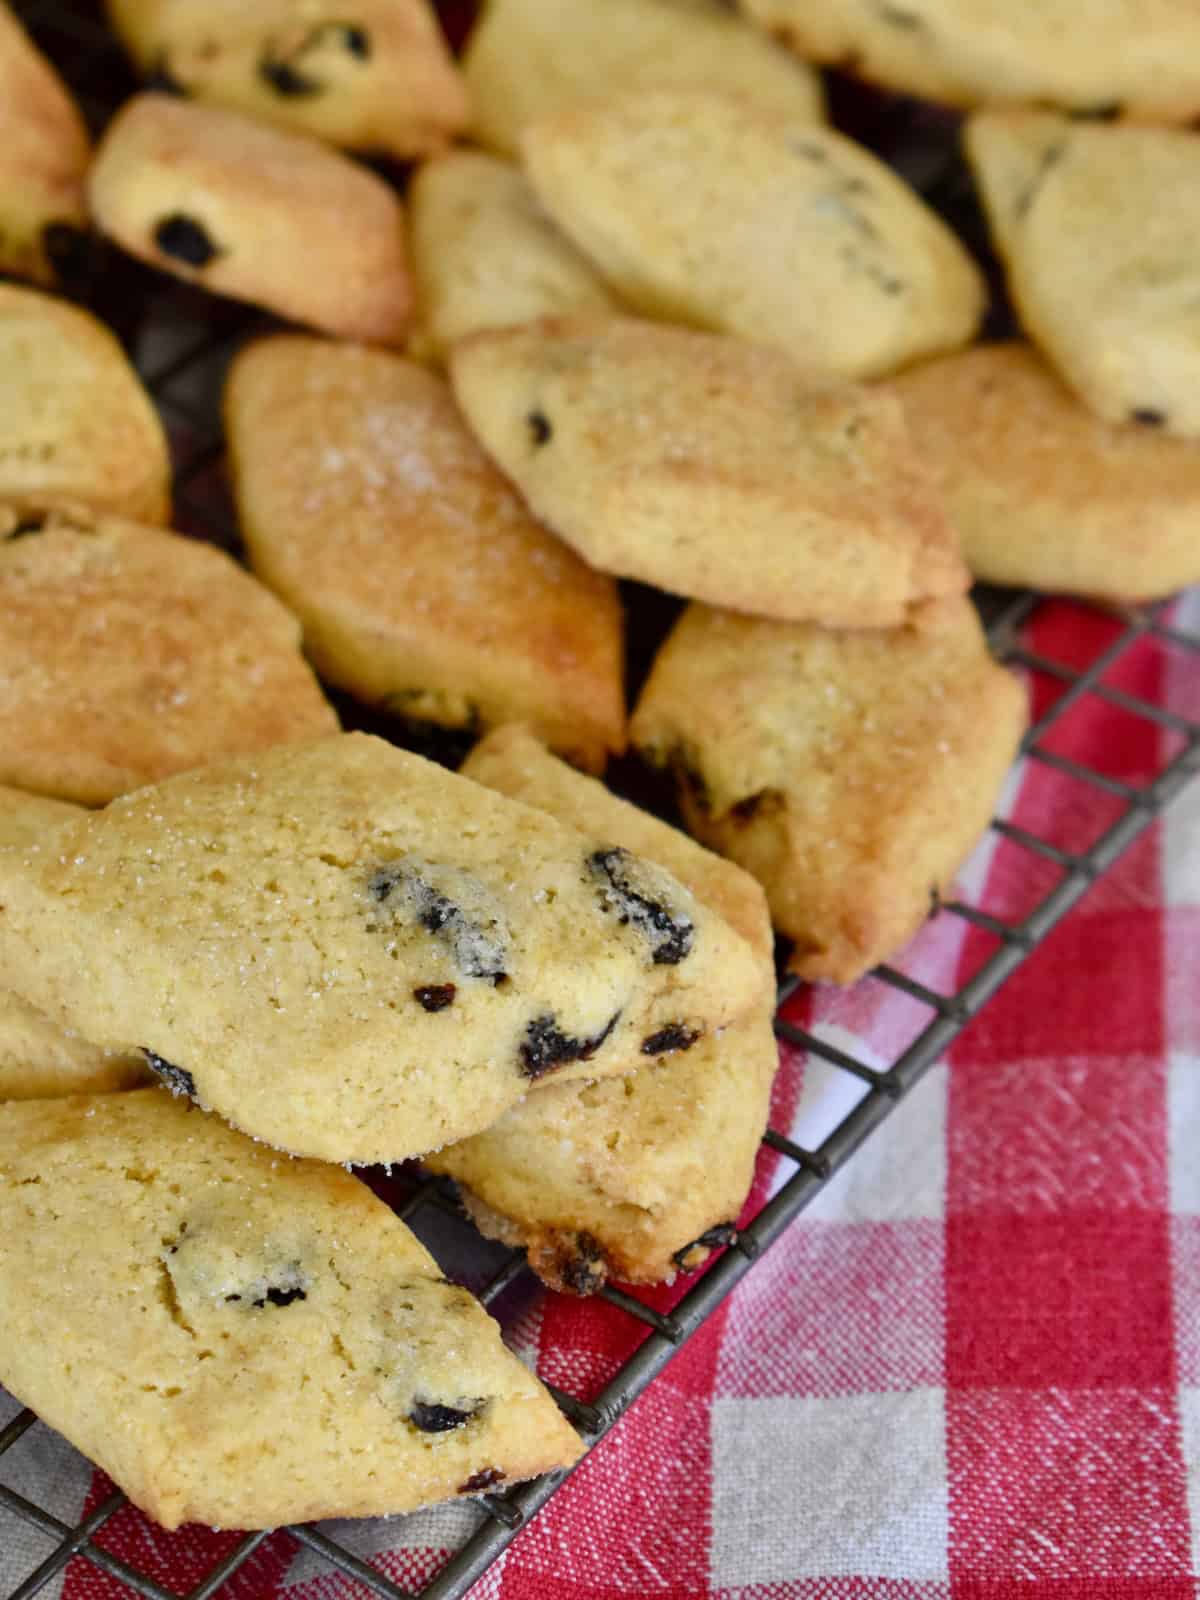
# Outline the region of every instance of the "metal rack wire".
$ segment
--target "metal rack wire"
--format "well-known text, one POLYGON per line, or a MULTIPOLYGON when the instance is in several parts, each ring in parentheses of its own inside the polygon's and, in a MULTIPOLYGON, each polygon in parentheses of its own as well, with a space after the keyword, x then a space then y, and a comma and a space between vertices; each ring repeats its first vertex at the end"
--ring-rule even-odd
MULTIPOLYGON (((925 1019, 915 1037, 887 1066, 876 1065, 779 1015, 775 1027, 782 1040, 866 1086, 855 1107, 812 1149, 771 1128, 763 1142, 784 1164, 784 1181, 730 1245, 666 1313, 613 1285, 601 1290, 602 1298, 645 1330, 640 1345, 599 1393, 586 1398, 555 1390, 559 1405, 592 1445, 605 1436, 677 1351, 845 1163, 1062 918, 1200 769, 1200 721, 1118 687, 1110 680, 1149 650, 1181 652, 1196 674, 1196 704, 1200 706, 1200 634, 1173 625, 1161 606, 1127 615, 1082 665, 1049 659, 1026 643, 1026 627, 1042 603, 1033 593, 985 596, 990 635, 997 655, 1025 670, 1056 696, 1023 741, 1025 759, 1043 765, 1067 791, 1077 784, 1105 793, 1112 806, 1112 820, 1083 850, 996 819, 991 828, 1054 880, 1019 919, 1006 918, 984 903, 954 900, 933 910, 983 931, 995 946, 955 992, 939 993, 898 966, 880 966, 871 978, 916 1003, 925 1019), (1085 702, 1152 725, 1161 732, 1162 758, 1141 783, 1118 779, 1056 750, 1053 737, 1076 706, 1085 702)), ((218 469, 223 450, 216 401, 228 357, 262 320, 242 309, 209 300, 124 264, 109 308, 167 422, 175 454, 177 519, 186 531, 236 549, 237 535, 218 469), (124 327, 112 308, 137 307, 135 325, 124 327)), ((0 1482, 0 1542, 15 1520, 54 1542, 49 1554, 4 1600, 24 1600, 41 1592, 74 1560, 84 1560, 136 1594, 155 1600, 205 1600, 219 1591, 275 1533, 254 1533, 239 1540, 197 1583, 178 1591, 106 1550, 97 1536, 127 1501, 115 1492, 79 1524, 71 1524, 0 1482)), ((562 1478, 556 1474, 485 1499, 482 1525, 435 1577, 419 1591, 405 1590, 315 1526, 286 1531, 330 1570, 388 1600, 458 1600, 554 1492, 562 1478)), ((75 87, 89 116, 98 124, 130 81, 96 15, 59 0, 27 0, 17 8, 75 87)), ((429 1211, 454 1213, 453 1199, 444 1181, 413 1182, 397 1209, 412 1223, 429 1211)), ((479 1295, 490 1306, 528 1272, 521 1253, 509 1253, 479 1295)), ((0 1431, 0 1465, 42 1426, 25 1410, 0 1431)), ((781 1013, 799 985, 791 978, 778 992, 781 1013)))

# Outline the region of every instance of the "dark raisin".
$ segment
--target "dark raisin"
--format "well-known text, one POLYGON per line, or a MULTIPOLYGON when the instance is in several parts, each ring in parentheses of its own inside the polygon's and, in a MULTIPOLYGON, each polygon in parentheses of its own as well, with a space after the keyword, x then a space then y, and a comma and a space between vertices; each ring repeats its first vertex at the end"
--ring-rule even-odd
POLYGON ((142 1052, 151 1068, 162 1080, 175 1096, 196 1097, 196 1088, 193 1076, 185 1070, 171 1063, 148 1048, 143 1047, 142 1052))
POLYGON ((760 808, 764 799, 766 791, 758 791, 737 802, 731 807, 729 815, 732 820, 738 823, 745 823, 752 820, 760 808))
POLYGON ((605 1275, 605 1258, 602 1246, 589 1232, 581 1231, 574 1236, 572 1254, 560 1264, 559 1275, 564 1289, 581 1296, 590 1295, 602 1286, 605 1275))
POLYGON ((414 996, 427 1012, 436 1013, 448 1008, 453 1002, 456 995, 456 986, 451 984, 416 987, 413 991, 414 996))
POLYGON ((268 1288, 265 1297, 255 1299, 251 1304, 256 1308, 262 1308, 267 1305, 278 1307, 285 1307, 297 1301, 302 1301, 307 1298, 306 1291, 298 1286, 286 1288, 272 1287, 268 1288))
POLYGON ((539 409, 529 413, 526 420, 535 447, 541 447, 548 443, 552 436, 552 428, 548 419, 539 409))
POLYGON ((684 746, 678 746, 669 754, 668 763, 673 777, 685 796, 698 811, 707 815, 712 809, 711 793, 695 758, 684 746))
POLYGON ((610 1036, 621 1015, 618 1010, 600 1033, 590 1038, 573 1037, 559 1030, 554 1015, 548 1013, 529 1022, 519 1050, 519 1057, 524 1075, 536 1081, 557 1067, 571 1062, 589 1060, 610 1036))
POLYGON ((1153 408, 1135 408, 1131 414, 1131 421, 1147 426, 1160 427, 1165 425, 1167 421, 1167 414, 1160 410, 1153 408))
POLYGON ((675 1252, 672 1259, 679 1268, 686 1270, 685 1262, 690 1253, 697 1248, 709 1250, 734 1245, 738 1235, 736 1225, 732 1223, 720 1223, 710 1228, 695 1240, 675 1252))
POLYGON ((181 97, 186 94, 184 87, 170 70, 166 56, 161 55, 144 80, 144 89, 148 92, 157 92, 181 97))
POLYGON ((40 533, 45 526, 49 516, 45 513, 29 513, 21 516, 15 524, 4 536, 6 543, 40 533))
POLYGON ((299 70, 289 61, 264 56, 258 67, 259 76, 279 95, 286 98, 311 98, 323 92, 324 84, 299 70))
POLYGON ((371 53, 369 33, 360 26, 341 23, 326 23, 315 26, 286 56, 276 54, 274 46, 268 43, 258 67, 259 76, 279 95, 291 98, 310 98, 323 93, 327 85, 297 64, 310 52, 323 44, 327 36, 335 36, 350 55, 361 61, 369 60, 371 53))
POLYGON ((371 53, 370 38, 366 30, 359 26, 351 25, 344 25, 342 31, 342 38, 348 52, 360 60, 369 60, 371 53))
POLYGON ((427 1433, 443 1433, 459 1428, 471 1421, 479 1409, 478 1402, 470 1409, 462 1410, 439 1404, 416 1401, 408 1418, 418 1430, 427 1433))
POLYGON ((175 213, 159 221, 154 234, 155 243, 162 253, 197 268, 206 267, 220 252, 201 223, 181 213, 175 213))
POLYGON ((646 1055, 653 1056, 688 1050, 701 1036, 701 1030, 689 1028, 679 1023, 672 1023, 660 1029, 646 1038, 642 1043, 641 1052, 646 1055))
POLYGON ((638 870, 636 858, 621 846, 593 852, 587 863, 590 873, 605 882, 600 897, 605 909, 615 909, 621 922, 632 925, 652 943, 654 964, 674 965, 686 958, 693 947, 695 929, 691 918, 682 913, 672 913, 667 906, 639 892, 631 876, 638 870))
POLYGON ((475 1494, 505 1481, 505 1474, 500 1469, 488 1466, 473 1474, 458 1488, 457 1492, 464 1495, 475 1494))
POLYGON ((413 863, 390 863, 371 872, 367 881, 367 895, 379 905, 390 903, 390 909, 402 916, 398 906, 409 912, 418 925, 447 945, 458 970, 467 976, 489 978, 498 986, 507 980, 505 943, 500 933, 475 920, 430 882, 413 863))
POLYGON ((1066 146, 1063 141, 1048 147, 1043 153, 1037 170, 1032 180, 1017 200, 1014 207, 1014 214, 1017 219, 1023 219, 1030 211, 1049 173, 1065 154, 1066 146))
POLYGON ((1109 101, 1072 109, 1067 113, 1071 120, 1108 122, 1117 120, 1122 115, 1123 107, 1121 101, 1109 101))

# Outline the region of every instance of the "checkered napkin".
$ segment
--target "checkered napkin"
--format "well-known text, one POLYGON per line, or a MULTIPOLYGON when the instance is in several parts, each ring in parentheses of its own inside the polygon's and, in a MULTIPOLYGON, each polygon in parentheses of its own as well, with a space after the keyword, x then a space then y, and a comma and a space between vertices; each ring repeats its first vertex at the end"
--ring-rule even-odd
MULTIPOLYGON (((474 1590, 480 1600, 613 1600, 626 1597, 717 1597, 721 1600, 1192 1600, 1200 1570, 1200 784, 1196 784, 1092 891, 750 1275, 474 1590)), ((545 1376, 584 1398, 610 1379, 638 1334, 611 1306, 535 1294, 509 1334, 545 1376)), ((926 1011, 871 980, 846 994, 800 995, 791 1014, 821 1036, 885 1065, 922 1027, 926 1011)), ((395 1521, 336 1525, 336 1537, 396 1581, 419 1587, 476 1525, 478 1510, 458 1505, 395 1521)), ((1069 849, 1083 848, 1113 820, 1118 801, 1032 761, 1013 776, 1006 804, 1013 820, 1069 849)), ((1169 730, 1085 699, 1065 717, 1052 748, 1116 777, 1138 782, 1161 765, 1169 730)), ((109 1485, 40 1425, 0 1462, 0 1477, 70 1523, 101 1502, 109 1485)), ((234 1537, 191 1529, 166 1537, 127 1507, 104 1530, 106 1547, 179 1591, 209 1571, 234 1537)), ((814 1146, 847 1112, 862 1088, 835 1067, 784 1052, 773 1123, 814 1146)), ((283 1533, 267 1539, 221 1594, 325 1600, 360 1592, 283 1533)), ((966 869, 962 896, 1018 919, 1056 876, 1010 842, 993 838, 966 869)), ((988 935, 945 915, 932 921, 903 963, 907 972, 944 991, 964 981, 993 948, 988 935)), ((1111 683, 1194 716, 1200 708, 1200 659, 1147 640, 1111 683)), ((1039 652, 1077 666, 1092 659, 1111 625, 1069 607, 1046 607, 1033 629, 1039 652)), ((0 1519, 0 1593, 5 1595, 51 1548, 48 1536, 0 1519)), ((96 1568, 77 1560, 43 1593, 91 1599, 125 1592, 96 1568)), ((754 1205, 783 1180, 764 1153, 754 1205)), ((1178 621, 1200 631, 1200 592, 1181 603, 1178 621)))

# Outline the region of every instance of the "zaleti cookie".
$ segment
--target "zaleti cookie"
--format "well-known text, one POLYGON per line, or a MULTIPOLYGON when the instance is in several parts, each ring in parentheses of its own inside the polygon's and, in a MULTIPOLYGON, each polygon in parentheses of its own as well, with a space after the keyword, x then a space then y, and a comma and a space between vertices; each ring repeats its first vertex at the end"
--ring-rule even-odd
POLYGON ((468 433, 444 381, 397 355, 297 337, 277 337, 250 346, 235 361, 225 407, 240 517, 253 567, 302 619, 309 654, 327 679, 406 718, 475 731, 512 718, 529 718, 552 744, 593 769, 603 768, 606 751, 624 746, 620 605, 613 581, 594 572, 534 519, 468 433))
POLYGON ((410 246, 416 291, 421 353, 441 361, 451 343, 477 330, 525 323, 546 315, 615 313, 618 304, 587 261, 542 211, 524 175, 514 165, 481 152, 460 150, 424 164, 415 175, 409 192, 410 246))
POLYGON ((1195 199, 1200 180, 1200 141, 1193 132, 1074 121, 1035 112, 980 113, 967 124, 966 145, 1023 326, 1073 388, 1099 416, 1193 436, 1200 434, 1200 327, 1195 312, 1200 293, 1200 206, 1195 199))
POLYGON ((87 224, 83 180, 91 151, 82 117, 56 72, 32 43, 7 5, 0 0, 0 272, 50 285, 58 277, 58 263, 72 255, 87 224))
POLYGON ((765 888, 776 926, 794 941, 790 968, 808 978, 850 982, 904 945, 929 912, 932 894, 942 894, 987 824, 1025 722, 1025 695, 1017 680, 993 661, 970 600, 957 597, 928 605, 903 628, 876 632, 843 632, 745 618, 699 606, 689 608, 660 652, 632 722, 633 738, 648 760, 675 773, 688 829, 752 873, 765 888))
POLYGON ((583 1294, 597 1288, 609 1274, 627 1281, 658 1282, 696 1264, 716 1244, 728 1243, 750 1185, 778 1057, 771 1022, 774 999, 773 937, 762 891, 749 875, 555 759, 523 729, 500 728, 477 746, 462 770, 471 777, 561 819, 602 833, 669 870, 745 937, 758 956, 760 981, 741 1020, 697 1042, 664 1015, 643 1043, 646 1065, 625 1079, 553 1085, 509 1111, 490 1128, 427 1159, 427 1165, 458 1180, 468 1210, 485 1233, 526 1247, 531 1267, 552 1286, 583 1294))
POLYGON ((605 838, 576 831, 375 738, 345 735, 214 766, 129 795, 60 834, 54 859, 0 853, 0 969, 18 993, 105 1045, 140 1044, 159 1075, 260 1139, 300 1153, 353 1162, 401 1159, 480 1130, 543 1080, 626 1072, 640 1060, 646 1020, 668 1008, 690 1032, 709 1033, 735 1016, 757 969, 746 943, 666 872, 605 838))
POLYGON ((903 404, 914 448, 933 476, 962 541, 964 557, 974 574, 992 582, 1127 601, 1159 598, 1200 578, 1200 444, 1136 424, 1112 424, 1094 416, 1026 344, 984 346, 937 360, 898 377, 890 385, 903 404))
POLYGON ((233 111, 150 93, 135 97, 118 113, 102 140, 89 177, 89 202, 97 225, 131 255, 217 293, 262 306, 282 316, 340 336, 383 343, 400 343, 406 330, 410 301, 402 206, 392 189, 378 176, 307 136, 267 126, 233 111))
POLYGON ((1200 112, 1200 15, 1190 0, 989 0, 904 0, 903 4, 872 0, 740 0, 743 11, 807 59, 844 68, 893 90, 966 107, 1003 102, 1034 102, 1092 115, 1127 115, 1154 121, 1189 121, 1200 112))
POLYGON ((82 502, 96 509, 152 523, 166 522, 170 514, 170 464, 165 434, 154 407, 112 333, 84 310, 37 291, 0 283, 0 502, 29 497, 82 502))
MULTIPOLYGON (((4 989, 0 973, 0 1100, 121 1089, 146 1078, 148 1072, 141 1056, 105 1051, 63 1030, 36 1009, 4 989)), ((46 839, 55 829, 79 816, 78 806, 0 786, 0 849, 15 847, 26 849, 46 839)))
POLYGON ((814 122, 823 118, 823 98, 819 77, 714 0, 605 0, 602 5, 580 5, 574 0, 490 0, 467 43, 463 64, 471 100, 473 137, 504 154, 516 154, 524 127, 585 100, 603 101, 624 90, 642 91, 658 85, 702 88, 733 93, 801 121, 814 122))
POLYGON ((521 144, 527 172, 542 205, 632 308, 654 318, 725 332, 779 348, 807 367, 856 378, 882 376, 914 360, 962 345, 975 334, 984 308, 983 277, 955 236, 902 179, 872 154, 837 132, 737 98, 695 91, 655 89, 574 108, 528 128, 521 144))
POLYGON ((139 1507, 169 1530, 191 1521, 243 1528, 405 1511, 572 1464, 581 1444, 538 1381, 503 1345, 498 1328, 466 1290, 449 1283, 409 1229, 359 1181, 335 1167, 279 1156, 155 1089, 0 1107, 0 1381, 107 1471, 139 1507))
POLYGON ((356 150, 409 159, 441 148, 466 124, 466 92, 427 0, 256 0, 249 6, 239 0, 107 0, 110 17, 134 58, 155 84, 356 150))
POLYGON ((474 430, 538 515, 598 569, 747 612, 851 626, 880 626, 901 620, 912 602, 930 594, 962 591, 969 581, 948 522, 910 446, 898 402, 874 390, 806 374, 783 355, 734 339, 627 319, 553 321, 477 335, 457 346, 450 361, 455 392, 474 430))
POLYGON ((206 544, 83 511, 8 509, 0 503, 0 781, 88 804, 102 804, 119 793, 215 758, 332 731, 338 725, 299 649, 300 626, 275 598, 222 552, 206 544))

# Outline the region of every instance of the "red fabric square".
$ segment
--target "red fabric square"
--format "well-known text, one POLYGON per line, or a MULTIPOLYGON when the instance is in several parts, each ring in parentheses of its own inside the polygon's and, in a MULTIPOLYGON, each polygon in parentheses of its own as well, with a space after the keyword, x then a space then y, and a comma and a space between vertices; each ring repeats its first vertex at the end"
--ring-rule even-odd
POLYGON ((1168 1386, 1175 1378, 1168 1219, 1158 1212, 1107 1212, 1099 1209, 1050 1215, 980 1214, 948 1216, 946 1241, 947 1383, 951 1388, 1092 1389, 1168 1386))
POLYGON ((947 1395, 947 1448, 951 1517, 950 1562, 955 1595, 1037 1595, 1049 1580, 1074 1580, 1073 1600, 1123 1592, 1092 1586, 1089 1579, 1187 1579, 1190 1573, 1190 1548, 1178 1420, 1170 1390, 1100 1392, 985 1391, 947 1395), (1004 1580, 993 1591, 981 1586, 989 1580, 1004 1580))

